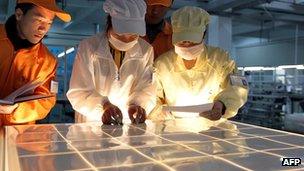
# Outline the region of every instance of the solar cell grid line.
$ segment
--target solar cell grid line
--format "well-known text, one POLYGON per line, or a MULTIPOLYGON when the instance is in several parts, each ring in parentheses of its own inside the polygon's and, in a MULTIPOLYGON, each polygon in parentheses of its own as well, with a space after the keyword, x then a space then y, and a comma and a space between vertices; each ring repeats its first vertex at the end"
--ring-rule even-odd
MULTIPOLYGON (((233 138, 235 137, 231 138, 227 138, 226 140, 236 140, 249 139, 260 138, 256 136, 251 136, 249 137, 237 137, 233 138)), ((267 135, 266 138, 281 137, 285 136, 287 135, 267 135)), ((205 142, 220 141, 218 140, 209 140, 207 141, 203 141, 205 142)), ((206 134, 200 134, 204 136, 206 134)), ((211 135, 210 137, 212 137, 211 135)))
MULTIPOLYGON (((287 157, 287 156, 280 155, 272 153, 270 152, 272 151, 277 150, 292 149, 304 148, 300 146, 296 146, 291 144, 289 145, 293 147, 285 148, 277 148, 262 150, 257 150, 253 148, 248 147, 248 149, 255 151, 257 153, 262 153, 270 155, 275 156, 282 158, 287 157)), ((304 168, 300 168, 299 170, 303 170, 304 168)), ((304 166, 304 163, 300 164, 303 166, 304 166)), ((245 148, 247 147, 243 146, 241 147, 245 148)), ((274 142, 281 143, 277 141, 276 141, 274 142)), ((230 154, 224 154, 227 155, 232 155, 230 154)), ((250 153, 254 153, 252 152, 247 152, 250 153)), ((252 137, 255 138, 257 137, 252 137)))
POLYGON ((274 140, 281 141, 293 144, 300 146, 303 146, 304 142, 303 138, 299 136, 289 135, 285 135, 281 136, 264 136, 267 138, 274 140))
MULTIPOLYGON (((262 150, 256 150, 256 149, 244 146, 241 147, 246 148, 247 148, 252 150, 256 152, 257 153, 264 153, 269 155, 276 156, 282 158, 280 157, 284 157, 285 156, 275 154, 262 150)), ((218 139, 220 138, 212 137, 223 141, 227 141, 226 140, 218 139)), ((299 148, 299 146, 291 145, 295 147, 293 148, 299 148)), ((251 153, 253 152, 248 152, 248 154, 251 153)), ((202 134, 205 136, 208 136, 204 134, 202 134)), ((251 138, 255 138, 257 137, 253 137, 251 138)), ((274 150, 276 149, 272 149, 270 150, 274 150)), ((226 155, 230 155, 232 154, 228 154, 226 155)), ((232 143, 232 144, 236 145, 233 143, 232 143)), ((277 148, 280 149, 282 148, 277 148)), ((248 139, 247 137, 246 139, 248 139)), ((231 141, 230 139, 229 141, 231 141)))
POLYGON ((63 154, 73 154, 76 152, 70 151, 69 152, 65 152, 51 153, 36 154, 23 155, 19 155, 19 158, 26 158, 30 157, 45 156, 52 156, 60 154, 62 155, 63 154))
MULTIPOLYGON (((246 131, 251 131, 249 130, 258 131, 268 131, 273 133, 274 132, 269 129, 264 130, 266 129, 257 128, 251 128, 249 127, 245 129, 241 129, 237 128, 237 130, 231 130, 230 128, 226 128, 219 126, 212 126, 218 129, 219 129, 221 130, 211 131, 207 130, 206 133, 210 133, 211 132, 213 133, 217 131, 222 131, 235 132, 242 135, 253 136, 258 137, 256 136, 261 136, 263 135, 259 135, 255 133, 256 134, 250 133, 246 133, 246 131), (259 130, 254 130, 257 129, 259 130)), ((277 133, 281 133, 278 135, 287 135, 287 133, 285 132, 275 132, 277 133)), ((225 121, 228 123, 231 121, 225 121)), ((236 123, 232 123, 230 124, 234 124, 236 123)), ((267 136, 269 136, 268 134, 267 136)), ((273 137, 273 134, 272 135, 273 137)))
MULTIPOLYGON (((273 153, 261 150, 256 150, 256 149, 244 146, 242 146, 243 148, 255 151, 257 153, 262 153, 278 157, 282 158, 283 157, 285 156, 274 154, 273 153)), ((217 139, 223 141, 224 141, 233 145, 234 145, 241 146, 237 144, 235 144, 233 143, 228 141, 227 139, 227 141, 225 140, 214 137, 210 137, 213 138, 217 139)), ((209 136, 207 135, 203 134, 205 135, 203 136, 209 136)), ((299 146, 294 146, 297 147, 299 146)))
MULTIPOLYGON (((269 128, 263 127, 256 125, 249 125, 256 128, 258 128, 268 130, 281 133, 293 135, 303 137, 304 139, 304 135, 291 132, 284 131, 275 129, 271 129, 269 128)), ((229 122, 238 124, 243 125, 247 125, 249 124, 234 121, 230 121, 229 119, 229 122)))
MULTIPOLYGON (((247 171, 252 171, 251 169, 244 167, 228 160, 220 157, 219 156, 211 155, 207 153, 202 152, 200 151, 187 146, 186 145, 175 142, 168 139, 166 139, 160 136, 155 134, 155 136, 161 137, 160 138, 165 140, 170 141, 174 144, 180 145, 185 147, 196 152, 200 153, 204 155, 218 159, 223 161, 224 162, 231 164, 231 165, 247 171)), ((142 129, 137 127, 136 127, 132 125, 130 125, 138 129, 142 129)))
MULTIPOLYGON (((262 150, 256 150, 258 149, 251 148, 247 146, 243 146, 238 144, 234 144, 234 143, 230 141, 234 140, 236 139, 229 139, 225 140, 227 139, 222 139, 215 137, 210 136, 206 134, 203 134, 203 136, 207 136, 211 138, 217 139, 217 141, 223 141, 233 145, 240 146, 243 148, 250 150, 256 151, 258 152, 262 150)), ((259 138, 260 140, 260 138, 256 136, 256 137, 243 138, 244 140, 247 139, 259 138)), ((202 134, 196 133, 194 133, 200 135, 202 134)))
MULTIPOLYGON (((275 150, 271 149, 269 150, 271 153, 271 150, 274 154, 275 152, 276 151, 280 151, 289 150, 290 151, 295 150, 299 150, 300 149, 304 151, 304 147, 299 148, 293 147, 293 148, 279 149, 275 150)), ((302 161, 304 159, 304 156, 302 157, 303 153, 297 156, 293 155, 288 157, 293 157, 302 158, 302 161)), ((303 162, 300 164, 304 167, 304 163, 303 162)), ((301 169, 303 169, 304 171, 304 168, 301 169)))
POLYGON ((282 166, 282 163, 281 158, 277 157, 273 155, 266 155, 262 153, 256 152, 251 152, 249 153, 247 155, 247 153, 242 156, 231 155, 231 154, 223 156, 222 157, 233 162, 244 165, 244 166, 252 169, 253 170, 267 171, 268 170, 285 170, 285 171, 296 168, 301 168, 303 171, 303 167, 302 165, 294 166, 290 166, 286 167, 282 166))
MULTIPOLYGON (((269 138, 276 137, 283 137, 289 135, 287 134, 285 135, 266 135, 262 137, 266 137, 269 138)), ((253 138, 254 138, 254 137, 253 136, 253 138)))
MULTIPOLYGON (((278 150, 287 150, 300 149, 297 147, 289 147, 285 148, 281 148, 278 150)), ((264 149, 266 150, 261 150, 264 151, 273 151, 278 149, 264 149)), ((301 149, 304 149, 302 146, 301 149)))
MULTIPOLYGON (((226 140, 237 140, 248 139, 252 139, 256 137, 245 137, 247 138, 241 137, 237 137, 239 138, 230 138, 226 140)), ((216 139, 212 137, 212 139, 204 141, 200 141, 204 143, 207 142, 205 143, 210 142, 218 142, 222 140, 216 139)), ((171 135, 182 135, 180 136, 185 135, 185 133, 183 134, 161 134, 166 136, 171 135)), ((199 134, 192 132, 188 132, 190 133, 202 136, 202 137, 206 135, 203 134, 199 134)), ((209 138, 211 137, 210 135, 209 138)), ((174 141, 173 139, 172 141, 174 141)))
POLYGON ((282 142, 275 140, 270 139, 265 137, 259 136, 255 136, 257 137, 253 137, 256 138, 262 139, 266 140, 278 143, 291 146, 299 148, 302 148, 302 146, 298 146, 293 144, 282 142))
MULTIPOLYGON (((149 165, 150 164, 154 165, 156 164, 152 161, 148 162, 135 163, 131 164, 125 164, 117 166, 107 166, 95 167, 98 169, 102 169, 100 170, 105 169, 120 168, 124 167, 128 167, 141 166, 149 165)), ((79 171, 88 170, 84 168, 85 169, 79 169, 65 170, 68 171, 79 171)))
POLYGON ((156 164, 152 161, 148 162, 144 162, 138 163, 129 164, 125 164, 117 166, 107 166, 95 167, 98 169, 106 169, 117 168, 128 167, 141 166, 141 165, 156 164))
MULTIPOLYGON (((283 144, 299 148, 303 148, 303 146, 299 146, 292 144, 278 141, 267 138, 269 136, 265 137, 267 136, 253 136, 255 138, 266 139, 264 140, 272 141, 274 142, 283 144)), ((285 134, 287 134, 288 136, 288 133, 286 132, 282 132, 285 133, 284 135, 277 135, 280 136, 287 136, 285 134)), ((252 134, 245 133, 241 132, 243 133, 241 134, 250 135, 252 136, 252 134)), ((292 134, 295 136, 300 136, 297 134, 292 134)), ((268 131, 273 131, 271 130, 265 129, 268 131)), ((304 146, 304 141, 303 144, 304 146)), ((304 136, 303 137, 304 139, 304 136)))
MULTIPOLYGON (((246 139, 248 139, 258 137, 272 138, 272 137, 276 138, 277 137, 292 136, 294 136, 304 138, 304 136, 300 134, 298 134, 287 132, 283 132, 284 134, 268 135, 262 135, 264 136, 256 135, 256 136, 252 134, 241 132, 241 134, 245 134, 249 136, 249 135, 252 137, 246 137, 246 139)), ((241 130, 250 130, 254 128, 246 127, 248 128, 238 129, 241 130)), ((230 130, 228 130, 230 129, 219 127, 228 131, 232 131, 230 130)), ((243 139, 241 138, 232 138, 235 139, 243 139)), ((258 129, 263 129, 263 127, 262 127, 258 129)), ((269 130, 267 129, 267 131, 271 131, 269 130)))
MULTIPOLYGON (((274 140, 267 138, 265 137, 267 136, 262 136, 251 134, 240 132, 245 135, 251 136, 253 137, 247 137, 249 138, 245 137, 245 139, 247 139, 258 138, 267 140, 272 141, 274 142, 283 144, 296 147, 301 148, 302 148, 302 146, 298 146, 293 144, 287 143, 282 142, 274 140)), ((286 134, 281 135, 276 135, 279 136, 285 136, 289 133, 284 132, 282 132, 286 134)), ((232 131, 232 133, 233 132, 238 133, 238 132, 232 130, 232 131)), ((225 130, 230 131, 231 131, 231 130, 228 129, 225 130)), ((267 129, 267 131, 272 131, 268 129, 267 129)), ((202 135, 209 136, 205 134, 204 134, 202 135)), ((297 134, 294 135, 297 136, 297 134)), ((268 134, 267 137, 269 137, 268 134)), ((217 137, 212 137, 215 138, 217 137)))
POLYGON ((51 142, 53 143, 56 142, 54 143, 59 142, 65 142, 63 141, 39 141, 35 142, 30 142, 16 143, 21 145, 24 144, 37 144, 51 142))
MULTIPOLYGON (((53 152, 49 153, 37 154, 31 154, 23 155, 19 155, 20 158, 26 157, 43 156, 47 156, 59 154, 71 154, 74 152, 72 151, 68 151, 66 152, 53 152)), ((100 150, 79 150, 83 153, 92 152, 101 152, 110 151, 114 149, 102 149, 100 150)), ((149 145, 146 145, 138 147, 139 148, 145 148, 150 147, 149 145)), ((158 145, 157 146, 157 147, 166 146, 169 144, 160 144, 158 145)), ((104 138, 103 140, 109 139, 113 139, 111 138, 104 138)), ((142 137, 140 136, 134 136, 134 138, 138 137, 142 137)), ((33 144, 31 143, 27 143, 31 145, 33 144)), ((207 142, 211 142, 209 141, 204 141, 207 142)), ((95 140, 93 141, 97 141, 99 140, 95 140)), ((81 140, 76 140, 79 141, 81 140)), ((174 135, 176 135, 175 133, 174 135)))
MULTIPOLYGON (((254 151, 250 151, 248 152, 244 153, 246 154, 242 153, 238 153, 228 154, 230 153, 226 154, 219 154, 218 156, 224 157, 227 156, 242 155, 254 154, 258 154, 259 152, 254 151)), ((293 169, 291 170, 299 171, 299 170, 303 171, 304 169, 303 167, 297 169, 293 169)), ((288 168, 288 171, 290 171, 290 168, 288 168)), ((281 171, 286 171, 286 169, 285 169, 281 171)), ((300 164, 303 166, 304 166, 304 164, 300 164)), ((281 162, 280 160, 279 162, 281 162)), ((265 169, 266 171, 266 168, 265 169)))
MULTIPOLYGON (((27 157, 42 156, 46 156, 60 154, 70 154, 74 153, 73 151, 70 151, 66 152, 54 152, 48 153, 38 154, 34 154, 20 155, 18 156, 22 158, 23 157, 27 157)), ((97 152, 103 152, 115 150, 116 149, 111 149, 105 148, 107 149, 94 150, 96 149, 92 150, 78 150, 82 153, 97 152)), ((139 148, 145 148, 150 147, 149 145, 146 145, 138 147, 139 148)), ((157 147, 166 146, 169 144, 160 144, 158 145, 157 146, 157 147)))
MULTIPOLYGON (((66 151, 61 151, 57 149, 57 151, 53 152, 55 151, 50 151, 49 153, 39 154, 40 153, 33 154, 29 154, 23 155, 21 151, 21 155, 19 152, 19 156, 22 157, 27 157, 40 156, 55 155, 60 153, 61 154, 67 154, 74 153, 70 151, 64 152, 66 151)), ((103 139, 99 139, 99 140, 95 139, 92 141, 87 141, 89 142, 100 142, 100 140, 103 140, 101 141, 107 140, 112 138, 103 138, 103 139)), ((55 143, 54 146, 58 147, 62 146, 63 142, 59 142, 62 143, 62 144, 55 143)), ((81 150, 81 152, 89 152, 94 151, 96 150, 81 150)), ((74 142, 74 143, 77 142, 84 142, 84 140, 78 140, 76 141, 71 141, 71 143, 74 142)), ((41 144, 35 144, 38 145, 36 146, 41 145, 41 147, 43 147, 43 143, 41 144)), ((34 144, 29 143, 26 145, 30 146, 34 144)), ((103 149, 102 150, 106 151, 108 150, 112 150, 110 149, 103 149)), ((64 144, 66 144, 65 141, 64 144)), ((46 142, 45 144, 47 144, 46 142)), ((38 146, 37 148, 39 148, 38 146)), ((85 140, 86 141, 88 140, 85 140)))
MULTIPOLYGON (((278 143, 287 145, 299 148, 302 148, 302 146, 299 146, 292 144, 278 141, 267 138, 268 136, 267 137, 263 136, 255 136, 252 134, 245 133, 241 133, 243 134, 252 136, 253 135, 253 137, 245 138, 248 139, 257 138, 266 140, 278 143)), ((277 135, 280 136, 287 136, 285 135, 277 135)))
MULTIPOLYGON (((211 137, 219 140, 220 140, 233 145, 242 147, 243 148, 250 150, 255 151, 258 153, 264 153, 270 155, 276 156, 281 158, 285 156, 283 156, 275 154, 265 151, 259 150, 252 148, 237 144, 233 144, 235 143, 229 141, 229 140, 222 139, 214 137, 211 137)), ((204 136, 208 136, 210 135, 205 135, 204 133, 204 136)), ((243 139, 246 140, 246 138, 243 139)))
MULTIPOLYGON (((222 156, 237 155, 246 154, 257 153, 257 151, 249 151, 245 153, 244 152, 229 154, 231 153, 223 154, 217 154, 218 156, 222 156)), ((296 147, 292 147, 290 148, 283 148, 279 149, 280 150, 288 150, 299 149, 296 147)), ((265 152, 278 150, 278 149, 268 149, 264 150, 260 150, 258 151, 263 152, 264 151, 265 152)))
MULTIPOLYGON (((62 140, 58 139, 60 140, 53 140, 49 141, 51 140, 43 141, 37 141, 23 142, 16 142, 16 144, 28 144, 28 143, 32 144, 39 143, 54 142, 64 142, 63 138, 62 140)), ((36 135, 36 137, 40 137, 38 135, 42 135, 41 136, 46 134, 48 132, 41 132, 37 135, 37 134, 34 133, 36 132, 33 132, 29 133, 21 133, 24 135, 28 135, 29 138, 31 135, 36 135)), ((20 127, 26 127, 24 126, 17 126, 20 127)), ((13 126, 9 128, 14 128, 13 126)), ((37 125, 36 127, 38 127, 37 125)))
POLYGON ((188 157, 178 158, 166 159, 165 162, 170 162, 179 161, 187 159, 193 159, 191 160, 206 158, 209 156, 195 156, 193 157, 188 157))
MULTIPOLYGON (((246 149, 252 150, 258 153, 264 153, 269 155, 276 156, 282 158, 287 157, 285 156, 284 156, 276 154, 263 150, 258 150, 253 148, 247 147, 237 144, 235 144, 226 140, 223 139, 222 141, 224 141, 230 143, 234 145, 237 145, 242 147, 246 149)), ((302 148, 304 147, 293 145, 294 144, 285 143, 288 144, 290 146, 297 148, 302 148)), ((221 140, 221 139, 215 137, 211 137, 219 140, 221 140)), ((274 142, 278 143, 283 144, 277 141, 274 142)), ((292 134, 295 136, 297 136, 297 134, 292 134)), ((273 151, 274 150, 276 149, 269 149, 273 151)), ((282 148, 278 148, 277 150, 281 149, 282 148)), ((205 135, 203 136, 209 136, 207 135, 203 134, 205 135)), ((267 129, 268 131, 271 129, 267 129)), ((253 138, 257 138, 259 137, 255 137, 253 138)), ((304 164, 300 164, 303 165, 304 167, 304 164)), ((278 131, 281 132, 283 131, 278 131)), ((284 131, 283 133, 285 133, 284 131)))
POLYGON ((75 149, 75 151, 84 162, 90 166, 90 169, 92 169, 96 171, 98 170, 94 167, 95 166, 91 164, 78 150, 78 149, 73 146, 70 141, 65 138, 57 129, 54 125, 54 128, 57 132, 65 141, 69 146, 70 144, 70 146, 74 151, 75 149))
POLYGON ((244 136, 266 136, 273 135, 271 136, 278 135, 288 135, 287 133, 283 134, 284 133, 274 132, 269 130, 265 130, 258 128, 252 128, 248 129, 249 128, 245 129, 240 129, 234 130, 224 129, 220 130, 223 131, 238 132, 236 133, 240 134, 244 136))
MULTIPOLYGON (((20 158, 27 157, 43 156, 49 156, 59 154, 72 154, 75 152, 71 151, 66 151, 68 152, 52 152, 50 153, 36 154, 20 155, 19 156, 20 158)), ((79 151, 83 153, 96 152, 102 152, 111 151, 114 149, 103 149, 99 150, 81 150, 79 151)))
MULTIPOLYGON (((108 135, 108 138, 86 139, 82 139, 85 141, 96 141, 109 139, 113 139, 118 142, 121 146, 116 149, 111 149, 107 147, 104 149, 97 150, 95 149, 89 150, 84 147, 84 150, 78 149, 78 147, 73 145, 74 140, 70 140, 62 133, 66 133, 57 129, 55 124, 51 127, 55 127, 56 133, 64 141, 57 141, 60 142, 65 143, 71 147, 72 151, 68 152, 62 151, 63 152, 57 151, 48 151, 51 153, 41 154, 38 153, 33 155, 25 153, 19 153, 18 158, 25 158, 29 157, 38 156, 42 156, 62 154, 74 154, 78 156, 83 155, 79 157, 86 162, 88 168, 78 169, 74 168, 71 170, 87 170, 110 169, 120 168, 122 169, 126 167, 128 169, 133 166, 137 169, 147 165, 151 166, 152 165, 156 167, 160 165, 162 166, 166 165, 170 168, 164 167, 169 170, 171 169, 174 170, 170 164, 170 162, 180 161, 188 159, 192 159, 198 161, 206 161, 201 159, 207 159, 214 164, 211 158, 214 158, 215 161, 222 161, 224 165, 230 166, 234 166, 244 170, 250 170, 255 168, 244 163, 244 161, 239 163, 236 157, 240 154, 253 154, 245 158, 245 161, 253 156, 264 156, 261 154, 270 155, 279 158, 286 156, 291 153, 285 153, 281 154, 280 150, 304 149, 300 144, 300 139, 304 137, 297 134, 289 134, 285 132, 279 132, 285 134, 273 136, 269 135, 256 135, 253 133, 241 133, 245 135, 250 135, 250 137, 246 137, 234 139, 223 139, 205 134, 194 132, 188 130, 182 133, 178 132, 179 133, 174 132, 176 127, 170 125, 171 132, 167 132, 163 130, 167 134, 162 134, 162 132, 159 134, 154 133, 155 130, 147 130, 140 127, 136 125, 126 124, 126 128, 132 128, 141 130, 144 134, 130 136, 131 134, 123 136, 114 137, 106 131, 102 130, 102 132, 108 135), (96 152, 103 152, 117 150, 128 150, 128 149, 133 151, 138 154, 146 158, 148 157, 149 161, 145 162, 137 163, 124 163, 120 165, 105 165, 97 166, 87 158, 85 153, 96 152), (161 147, 166 147, 166 146, 170 147, 181 146, 187 150, 181 149, 179 154, 174 151, 169 151, 174 154, 178 154, 179 157, 171 157, 167 160, 161 160, 155 159, 147 155, 142 149, 150 147, 156 148, 161 147), (266 149, 259 150, 259 148, 255 147, 249 147, 245 145, 241 145, 236 142, 231 142, 237 140, 249 140, 251 139, 255 141, 255 139, 259 141, 266 142, 277 144, 282 144, 290 147, 275 148, 271 148, 266 146, 266 149), (213 154, 208 152, 202 151, 191 146, 191 144, 202 144, 206 143, 205 147, 209 147, 208 143, 214 143, 212 142, 219 143, 224 142, 219 146, 227 147, 223 149, 227 152, 223 154, 213 154), (149 146, 149 143, 135 147, 131 144, 125 143, 123 137, 126 138, 132 137, 133 139, 142 138, 142 139, 138 141, 150 141, 149 136, 162 139, 170 142, 173 144, 154 144, 151 140, 152 146, 149 146), (200 141, 200 137, 197 141, 191 141, 188 143, 187 137, 184 142, 176 141, 163 137, 163 135, 178 135, 183 136, 183 134, 195 135, 207 137, 206 141, 200 141), (298 144, 292 144, 292 142, 286 141, 282 142, 276 139, 277 140, 269 139, 272 137, 284 137, 287 136, 294 136, 298 137, 298 144), (230 150, 226 151, 230 146, 225 145, 225 143, 240 147, 249 151, 239 153, 231 152, 230 150), (196 152, 201 154, 201 156, 193 156, 187 157, 183 154, 189 155, 188 150, 196 152), (232 159, 226 158, 232 155, 232 159), (92 165, 87 164, 88 161, 92 165), (254 155, 259 154, 261 155, 254 155)), ((214 130, 214 129, 203 131, 201 132, 228 132, 234 132, 226 128, 213 126, 220 130, 214 130)), ((17 145, 20 144, 27 144, 29 145, 42 143, 42 141, 36 142, 24 142, 10 142, 17 145)), ((176 130, 181 130, 188 125, 177 125, 181 127, 176 130)), ((253 127, 259 129, 262 129, 268 131, 273 131, 270 129, 265 129, 257 127, 253 127)), ((242 127, 249 130, 253 128, 248 127, 242 127)), ((300 168, 298 169, 291 169, 294 170, 303 170, 304 168, 300 168)), ((196 136, 188 136, 192 139, 196 136)), ((44 131, 45 134, 48 134, 48 131, 44 131)), ((154 123, 150 126, 154 127, 154 123)), ((64 126, 68 128, 68 124, 64 126)), ((236 123, 237 126, 241 123, 236 123)), ((270 159, 276 159, 271 157, 270 157, 270 159)), ((245 130, 244 128, 239 130, 245 130)), ((158 152, 155 154, 158 155, 158 152)))
POLYGON ((248 152, 243 153, 245 152, 235 153, 230 154, 232 153, 220 154, 216 154, 216 156, 222 156, 220 157, 235 155, 242 155, 249 154, 258 153, 255 151, 246 151, 248 152))
MULTIPOLYGON (((115 139, 122 144, 123 144, 127 146, 132 150, 136 152, 146 158, 154 162, 163 166, 169 170, 174 171, 174 169, 167 165, 163 163, 148 156, 142 153, 135 148, 123 142, 122 142, 118 139, 116 137, 112 137, 113 136, 109 134, 103 131, 103 132, 109 136, 115 139)), ((143 131, 145 131, 144 129, 143 131)))

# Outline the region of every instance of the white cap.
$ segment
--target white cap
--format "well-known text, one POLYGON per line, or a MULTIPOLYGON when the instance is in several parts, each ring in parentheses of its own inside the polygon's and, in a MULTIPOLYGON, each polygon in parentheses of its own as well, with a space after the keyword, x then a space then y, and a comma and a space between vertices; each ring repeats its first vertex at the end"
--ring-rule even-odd
POLYGON ((112 25, 115 32, 119 34, 129 33, 133 34, 137 34, 143 37, 146 33, 145 19, 146 9, 147 8, 146 4, 144 0, 106 0, 103 5, 103 7, 104 11, 110 15, 112 19, 112 25))

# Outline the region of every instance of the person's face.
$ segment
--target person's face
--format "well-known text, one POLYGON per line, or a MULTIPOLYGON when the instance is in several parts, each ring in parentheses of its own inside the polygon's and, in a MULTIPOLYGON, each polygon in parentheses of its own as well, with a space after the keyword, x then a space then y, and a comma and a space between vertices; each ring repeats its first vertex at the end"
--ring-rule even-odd
POLYGON ((181 47, 191 47, 202 43, 194 43, 190 41, 182 41, 177 43, 176 42, 176 46, 181 47))
POLYGON ((113 28, 112 27, 109 31, 110 34, 117 39, 121 41, 126 43, 131 42, 135 40, 139 37, 137 34, 118 34, 114 32, 113 28))
POLYGON ((38 43, 46 34, 50 28, 52 23, 55 16, 55 13, 46 9, 41 7, 36 6, 31 9, 25 14, 24 15, 21 9, 17 9, 15 13, 17 22, 17 28, 20 38, 25 39, 34 44, 38 43))
POLYGON ((165 6, 159 5, 147 5, 147 12, 145 18, 146 16, 146 20, 147 24, 157 24, 161 22, 164 18, 166 14, 169 9, 170 8, 165 6))

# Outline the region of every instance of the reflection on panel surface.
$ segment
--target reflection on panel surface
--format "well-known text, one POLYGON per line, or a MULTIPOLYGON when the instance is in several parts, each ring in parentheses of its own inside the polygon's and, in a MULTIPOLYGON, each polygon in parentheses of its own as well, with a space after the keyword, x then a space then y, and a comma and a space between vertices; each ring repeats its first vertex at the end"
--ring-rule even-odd
POLYGON ((219 122, 211 125, 206 130, 206 125, 200 126, 199 118, 189 127, 189 119, 185 122, 182 120, 173 120, 159 123, 154 123, 150 121, 140 125, 126 124, 122 126, 105 126, 100 123, 72 124, 35 125, 15 126, 6 127, 4 139, 7 144, 6 154, 7 160, 6 165, 8 169, 14 171, 23 170, 95 170, 137 170, 269 170, 304 169, 303 164, 296 167, 282 167, 280 158, 285 157, 301 157, 304 151, 301 145, 304 141, 304 136, 230 121, 219 122))

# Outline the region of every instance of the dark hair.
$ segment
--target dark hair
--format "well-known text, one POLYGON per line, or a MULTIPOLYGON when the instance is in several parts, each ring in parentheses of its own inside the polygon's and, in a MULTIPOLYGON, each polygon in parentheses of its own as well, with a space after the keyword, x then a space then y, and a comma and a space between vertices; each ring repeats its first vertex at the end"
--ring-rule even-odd
POLYGON ((109 14, 106 19, 105 31, 108 32, 109 30, 112 26, 111 16, 109 14))
POLYGON ((24 15, 30 10, 35 7, 35 5, 31 3, 20 3, 16 5, 15 10, 19 9, 17 8, 21 9, 24 15))
POLYGON ((204 32, 203 39, 204 40, 206 40, 207 34, 209 34, 208 30, 209 30, 207 26, 206 27, 206 28, 204 32))

